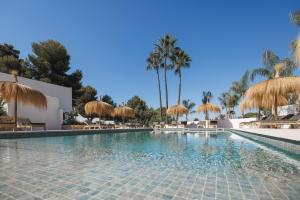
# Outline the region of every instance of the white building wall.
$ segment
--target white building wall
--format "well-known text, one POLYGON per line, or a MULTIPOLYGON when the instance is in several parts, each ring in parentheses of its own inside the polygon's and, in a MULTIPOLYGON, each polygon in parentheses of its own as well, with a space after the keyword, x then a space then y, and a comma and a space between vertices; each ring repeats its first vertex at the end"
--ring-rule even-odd
MULTIPOLYGON (((31 105, 25 105, 21 103, 18 103, 18 118, 28 118, 33 123, 45 123, 46 125, 46 129, 49 130, 57 130, 61 129, 62 121, 59 110, 59 101, 56 97, 52 97, 46 96, 47 100, 47 110, 42 110, 35 107, 31 105)), ((8 106, 8 115, 13 116, 14 114, 14 102, 10 102, 12 103, 8 103, 7 108, 8 106)))
MULTIPOLYGON (((56 97, 59 101, 60 108, 64 110, 64 112, 68 112, 72 111, 72 88, 66 87, 61 86, 47 83, 35 80, 25 78, 21 77, 17 77, 19 82, 32 88, 38 90, 44 94, 51 97, 56 97)), ((12 81, 12 75, 0 72, 0 80, 3 81, 12 81)))
MULTIPOLYGON (((18 117, 24 118, 28 118, 34 123, 46 123, 46 127, 48 130, 61 129, 62 121, 63 123, 62 114, 64 112, 68 112, 72 111, 72 88, 65 87, 34 80, 29 79, 20 77, 18 77, 18 81, 21 83, 39 91, 46 95, 48 105, 47 110, 41 110, 37 108, 30 105, 25 105, 18 102, 18 117)), ((12 75, 3 73, 0 72, 0 81, 12 81, 12 75)), ((14 108, 13 101, 7 105, 7 109, 8 115, 14 116, 14 108)))
POLYGON ((240 119, 230 119, 218 120, 218 127, 221 128, 239 128, 240 123, 245 122, 249 122, 258 120, 255 118, 242 118, 240 119))

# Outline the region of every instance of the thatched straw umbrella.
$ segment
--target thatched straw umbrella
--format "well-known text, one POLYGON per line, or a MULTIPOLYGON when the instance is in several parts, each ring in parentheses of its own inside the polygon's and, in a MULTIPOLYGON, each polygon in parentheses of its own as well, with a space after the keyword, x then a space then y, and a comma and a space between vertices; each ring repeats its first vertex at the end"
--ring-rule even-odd
POLYGON ((221 111, 220 107, 218 106, 216 106, 208 102, 206 103, 201 105, 196 108, 196 112, 201 113, 202 111, 205 115, 205 120, 209 120, 209 112, 211 112, 220 113, 221 111))
POLYGON ((123 122, 124 122, 125 118, 130 118, 135 116, 135 112, 134 109, 131 108, 124 105, 122 106, 120 106, 114 109, 114 116, 119 117, 121 117, 123 122))
POLYGON ((167 109, 166 114, 170 116, 176 116, 176 121, 178 125, 179 116, 185 115, 188 114, 189 111, 188 110, 185 106, 177 104, 177 105, 172 106, 167 109))
MULTIPOLYGON (((256 98, 250 99, 243 99, 241 103, 240 104, 240 109, 242 112, 247 109, 255 108, 259 109, 260 108, 266 108, 270 109, 273 108, 273 107, 275 100, 274 96, 263 96, 263 99, 254 99, 256 98)), ((280 106, 287 105, 288 103, 288 102, 287 98, 282 96, 278 96, 277 99, 277 105, 280 106)))
POLYGON ((175 105, 173 106, 168 108, 166 112, 167 115, 172 116, 177 116, 177 115, 181 116, 185 114, 188 114, 188 110, 185 106, 181 105, 175 105))
MULTIPOLYGON (((277 109, 278 105, 282 104, 283 100, 282 97, 285 97, 290 94, 299 94, 300 92, 300 77, 279 77, 280 72, 284 66, 284 63, 280 63, 274 66, 276 74, 275 74, 274 78, 267 80, 263 81, 252 86, 248 89, 245 95, 245 102, 252 101, 259 103, 263 106, 268 106, 272 105, 274 109, 275 120, 277 120, 277 109)), ((251 105, 250 102, 249 105, 251 105)))
POLYGON ((18 83, 17 72, 18 71, 12 71, 12 75, 14 80, 10 82, 11 81, 0 81, 0 95, 5 102, 9 102, 14 101, 14 120, 16 125, 17 123, 17 118, 18 102, 20 102, 24 104, 30 104, 40 109, 47 109, 47 100, 45 95, 39 91, 33 89, 27 86, 20 83, 18 83))
POLYGON ((95 114, 99 116, 99 122, 100 124, 100 119, 102 115, 112 116, 114 110, 113 106, 105 102, 101 101, 91 101, 87 103, 86 103, 84 108, 87 115, 95 114))

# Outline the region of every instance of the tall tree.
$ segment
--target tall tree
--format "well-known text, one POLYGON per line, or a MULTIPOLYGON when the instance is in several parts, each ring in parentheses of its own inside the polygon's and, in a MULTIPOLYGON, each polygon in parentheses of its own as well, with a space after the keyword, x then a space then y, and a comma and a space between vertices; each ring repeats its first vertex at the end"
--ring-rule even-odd
POLYGON ((0 71, 6 73, 10 73, 11 70, 17 70, 19 75, 24 77, 31 78, 31 75, 29 65, 27 62, 22 59, 19 58, 20 52, 20 51, 15 49, 13 45, 8 44, 4 43, 5 44, 0 44, 0 71))
POLYGON ((135 110, 135 118, 130 121, 141 123, 139 124, 148 124, 150 120, 149 116, 148 115, 148 111, 149 109, 145 101, 141 99, 141 98, 137 96, 133 96, 132 98, 128 100, 126 105, 129 107, 130 107, 135 110))
MULTIPOLYGON (((230 90, 234 92, 238 97, 238 101, 240 101, 240 99, 244 97, 245 94, 249 87, 249 78, 250 72, 248 71, 246 71, 244 75, 243 75, 239 81, 235 81, 233 82, 231 87, 230 90)), ((244 112, 242 112, 242 116, 244 116, 244 112)))
MULTIPOLYGON (((300 66, 300 36, 299 34, 297 39, 292 41, 290 44, 290 48, 292 52, 294 55, 295 62, 298 66, 299 68, 300 66)), ((297 26, 300 27, 300 10, 298 10, 294 11, 291 15, 291 22, 297 26)))
POLYGON ((159 40, 158 44, 156 44, 156 51, 159 52, 163 60, 164 76, 165 87, 166 105, 167 110, 169 105, 168 102, 168 95, 167 76, 167 68, 168 68, 167 64, 167 60, 170 59, 173 53, 175 46, 176 39, 172 37, 168 34, 167 34, 159 40))
POLYGON ((186 121, 188 121, 188 115, 196 112, 193 110, 196 104, 189 99, 186 100, 183 100, 182 103, 188 110, 188 114, 186 114, 186 121))
POLYGON ((113 100, 112 97, 106 94, 104 96, 103 95, 101 99, 104 103, 105 102, 113 106, 114 107, 118 106, 117 105, 113 100))
POLYGON ((172 65, 172 66, 175 70, 175 75, 176 73, 179 77, 179 86, 178 97, 177 101, 179 105, 181 101, 181 96, 182 78, 181 69, 184 68, 189 68, 192 60, 189 55, 184 52, 181 48, 177 47, 174 52, 171 58, 173 64, 172 65))
POLYGON ((2 44, 0 44, 0 57, 7 56, 12 56, 16 58, 19 58, 20 51, 15 49, 14 46, 6 43, 2 44))
POLYGON ((244 96, 246 92, 249 87, 249 78, 250 72, 248 71, 246 71, 244 75, 243 75, 239 81, 235 81, 233 82, 231 88, 229 89, 236 93, 239 97, 240 98, 244 97, 244 96))
MULTIPOLYGON (((213 97, 212 93, 209 91, 203 91, 202 96, 202 103, 205 104, 210 103, 210 101, 213 97)), ((205 120, 209 120, 209 113, 207 112, 205 112, 205 120)))
POLYGON ((296 25, 299 26, 300 26, 300 10, 297 10, 291 13, 291 22, 296 25))
POLYGON ((203 104, 208 103, 210 103, 210 101, 213 97, 212 93, 209 91, 203 91, 202 96, 203 96, 202 101, 203 104))
POLYGON ((235 112, 234 111, 234 107, 238 105, 238 101, 239 99, 238 95, 233 93, 231 91, 222 93, 219 99, 220 103, 223 109, 225 108, 227 118, 232 118, 235 112))
POLYGON ((266 50, 263 55, 263 66, 259 68, 254 69, 250 74, 250 78, 252 81, 256 78, 254 77, 261 76, 267 78, 265 79, 270 79, 275 76, 273 75, 275 74, 274 65, 280 62, 284 62, 285 63, 285 67, 281 72, 280 76, 289 76, 293 75, 293 72, 295 68, 295 64, 290 60, 287 58, 280 60, 280 58, 270 50, 266 50))
POLYGON ((66 49, 63 45, 56 41, 52 40, 42 41, 44 42, 32 43, 32 49, 33 53, 27 56, 32 66, 32 74, 34 79, 46 82, 64 86, 68 87, 72 87, 73 95, 73 104, 75 104, 76 100, 80 97, 81 93, 80 94, 81 85, 82 73, 79 69, 70 74, 67 74, 70 69, 70 57, 66 49))
POLYGON ((160 109, 160 114, 161 120, 163 120, 162 105, 161 89, 160 82, 160 77, 159 70, 160 66, 162 63, 162 59, 158 52, 152 52, 147 59, 147 70, 155 70, 156 72, 157 77, 158 91, 159 95, 160 109))

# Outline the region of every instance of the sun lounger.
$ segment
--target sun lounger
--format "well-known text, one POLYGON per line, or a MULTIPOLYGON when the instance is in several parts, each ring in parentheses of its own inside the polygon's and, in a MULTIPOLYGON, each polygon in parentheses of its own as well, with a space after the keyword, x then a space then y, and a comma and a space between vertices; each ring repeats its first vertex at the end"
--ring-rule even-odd
POLYGON ((250 122, 245 122, 240 124, 241 127, 258 128, 299 128, 300 126, 300 114, 297 114, 295 115, 290 114, 279 118, 279 120, 274 120, 274 118, 272 115, 264 119, 266 120, 262 120, 250 122))
POLYGON ((83 128, 84 129, 92 130, 92 129, 96 130, 94 129, 101 129, 101 128, 100 124, 94 124, 90 121, 84 121, 85 125, 86 124, 83 128))
POLYGON ((29 120, 31 119, 25 118, 18 118, 17 123, 17 128, 23 129, 24 128, 26 129, 24 130, 29 129, 32 131, 34 127, 42 127, 44 131, 45 129, 46 131, 46 124, 44 123, 34 123, 29 120))
POLYGON ((198 125, 197 123, 197 128, 206 128, 205 125, 205 121, 199 121, 198 125))
POLYGON ((0 116, 0 124, 14 124, 15 122, 14 123, 14 118, 10 116, 0 116))
POLYGON ((205 125, 201 124, 199 124, 198 123, 197 128, 205 128, 205 125))
POLYGON ((16 128, 15 125, 14 118, 10 116, 0 116, 0 131, 10 131, 15 129, 16 128))
POLYGON ((260 122, 259 127, 260 128, 295 128, 299 126, 300 124, 300 120, 295 121, 287 120, 279 120, 277 121, 270 121, 260 122))
POLYGON ((171 124, 166 125, 169 127, 167 128, 177 128, 179 124, 175 121, 172 121, 171 124))
POLYGON ((157 129, 164 128, 165 124, 164 126, 164 122, 163 124, 160 122, 161 123, 157 122, 153 122, 152 127, 152 128, 157 129))
POLYGON ((213 120, 209 122, 209 128, 218 128, 217 123, 217 121, 213 120))
POLYGON ((115 124, 115 128, 118 129, 126 129, 131 128, 127 125, 129 124, 127 123, 122 124, 124 123, 118 123, 120 124, 115 124))
POLYGON ((160 122, 160 128, 165 128, 166 125, 165 122, 160 122))
POLYGON ((128 128, 136 128, 136 127, 135 123, 125 123, 125 127, 128 128))

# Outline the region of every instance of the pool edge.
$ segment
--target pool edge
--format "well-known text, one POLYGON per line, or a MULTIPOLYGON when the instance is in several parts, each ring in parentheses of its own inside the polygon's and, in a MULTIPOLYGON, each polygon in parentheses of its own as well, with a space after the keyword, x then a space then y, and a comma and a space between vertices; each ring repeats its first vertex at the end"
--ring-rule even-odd
POLYGON ((231 129, 226 130, 228 131, 241 136, 256 142, 263 144, 268 145, 278 150, 280 150, 286 152, 291 152, 296 155, 300 156, 300 141, 283 138, 276 137, 272 136, 266 135, 250 132, 245 131, 241 130, 231 129))
POLYGON ((151 131, 154 129, 150 128, 137 128, 135 129, 116 129, 86 130, 56 130, 36 131, 30 131, 8 132, 4 132, 0 133, 0 139, 12 139, 25 138, 46 137, 52 137, 67 136, 88 135, 100 134, 115 133, 134 132, 147 131, 151 131))

